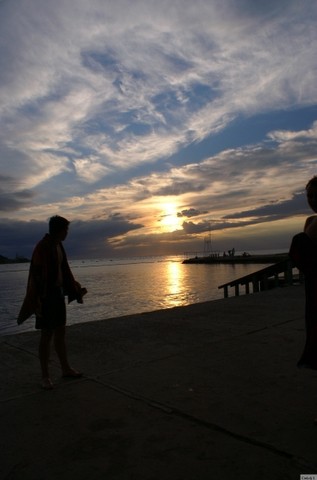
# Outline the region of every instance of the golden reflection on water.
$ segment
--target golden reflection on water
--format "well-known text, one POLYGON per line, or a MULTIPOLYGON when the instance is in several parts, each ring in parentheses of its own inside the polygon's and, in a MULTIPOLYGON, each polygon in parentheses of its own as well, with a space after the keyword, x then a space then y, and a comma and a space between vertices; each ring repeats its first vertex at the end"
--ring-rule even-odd
POLYGON ((170 307, 181 306, 185 304, 184 299, 184 287, 185 289, 184 280, 185 280, 184 276, 184 272, 183 265, 178 262, 168 262, 167 265, 167 299, 166 297, 167 306, 170 307))

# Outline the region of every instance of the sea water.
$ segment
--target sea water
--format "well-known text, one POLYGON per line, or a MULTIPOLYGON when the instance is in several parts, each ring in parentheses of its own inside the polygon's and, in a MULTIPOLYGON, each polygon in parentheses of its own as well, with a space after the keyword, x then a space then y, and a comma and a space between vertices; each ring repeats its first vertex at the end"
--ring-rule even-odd
MULTIPOLYGON (((88 293, 84 298, 84 305, 73 302, 67 306, 67 324, 71 324, 102 320, 121 316, 164 309, 223 298, 223 291, 218 286, 258 270, 266 265, 246 264, 183 264, 183 256, 125 258, 109 260, 105 259, 83 260, 69 261, 75 279, 88 289, 88 293)), ((34 330, 34 316, 19 326, 16 321, 25 293, 29 267, 28 263, 0 265, 0 335, 4 335, 34 330)))

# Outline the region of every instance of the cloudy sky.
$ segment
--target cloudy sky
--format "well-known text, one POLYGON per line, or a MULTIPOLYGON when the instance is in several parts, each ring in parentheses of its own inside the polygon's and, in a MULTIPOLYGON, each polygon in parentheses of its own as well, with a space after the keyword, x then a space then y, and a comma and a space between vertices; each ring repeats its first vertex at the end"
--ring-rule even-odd
POLYGON ((78 258, 106 256, 172 254, 203 249, 204 240, 210 233, 214 250, 287 249, 292 235, 302 229, 304 218, 310 213, 306 205, 304 189, 308 179, 317 173, 317 0, 195 0, 53 0, 0 0, 0 254, 13 257, 16 253, 29 256, 35 243, 45 233, 48 217, 57 214, 65 216, 73 222, 65 245, 70 257, 78 258))

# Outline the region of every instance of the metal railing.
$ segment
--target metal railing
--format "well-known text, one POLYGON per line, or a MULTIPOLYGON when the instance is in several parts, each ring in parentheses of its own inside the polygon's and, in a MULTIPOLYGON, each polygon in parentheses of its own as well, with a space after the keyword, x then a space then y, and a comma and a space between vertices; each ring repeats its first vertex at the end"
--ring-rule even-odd
POLYGON ((301 273, 296 268, 291 260, 287 259, 253 273, 219 286, 217 288, 224 288, 224 298, 229 297, 229 289, 230 287, 235 289, 235 294, 237 297, 240 293, 240 287, 245 286, 245 294, 254 293, 285 285, 291 285, 295 283, 302 283, 303 277, 301 273), (294 271, 295 268, 296 274, 294 271))

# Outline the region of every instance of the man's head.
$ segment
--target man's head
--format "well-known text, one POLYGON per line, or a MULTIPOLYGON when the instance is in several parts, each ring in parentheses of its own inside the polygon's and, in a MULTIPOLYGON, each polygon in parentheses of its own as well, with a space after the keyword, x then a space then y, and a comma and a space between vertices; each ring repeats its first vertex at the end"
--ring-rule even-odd
POLYGON ((317 176, 314 176, 314 177, 310 179, 306 186, 307 201, 312 210, 317 213, 317 176))
POLYGON ((63 240, 67 237, 68 227, 70 223, 68 220, 63 217, 57 215, 52 217, 51 217, 49 221, 49 232, 52 236, 57 237, 61 237, 61 240, 63 240))

